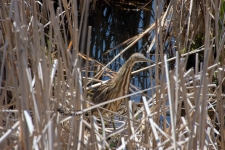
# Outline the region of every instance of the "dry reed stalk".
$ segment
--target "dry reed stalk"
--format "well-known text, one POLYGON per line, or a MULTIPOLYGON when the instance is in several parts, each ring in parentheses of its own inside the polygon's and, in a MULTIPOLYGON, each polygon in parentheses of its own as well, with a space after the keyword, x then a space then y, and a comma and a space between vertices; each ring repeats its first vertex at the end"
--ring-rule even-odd
POLYGON ((80 58, 85 56, 79 52, 79 42, 83 48, 87 32, 87 52, 90 51, 91 28, 87 29, 87 18, 89 5, 88 1, 82 1, 80 26, 78 23, 78 7, 75 1, 59 1, 59 7, 55 10, 51 1, 42 3, 31 0, 30 2, 14 1, 8 4, 1 0, 0 23, 0 84, 0 101, 1 105, 0 116, 0 144, 2 148, 9 149, 108 149, 112 148, 123 149, 208 149, 224 149, 225 140, 224 135, 224 93, 223 89, 224 83, 224 49, 224 25, 219 23, 224 21, 225 16, 219 13, 224 2, 220 1, 204 1, 202 5, 192 0, 184 1, 172 1, 163 13, 161 2, 156 2, 155 22, 141 34, 133 37, 121 44, 130 44, 105 66, 89 58, 89 52, 86 58, 84 85, 82 81, 82 73, 80 65, 80 58), (87 87, 87 83, 98 79, 88 77, 89 61, 94 61, 104 69, 131 47, 140 39, 155 29, 155 34, 147 52, 156 47, 154 64, 133 72, 132 75, 148 69, 151 73, 155 70, 156 80, 150 75, 151 87, 141 90, 132 85, 136 91, 122 97, 88 107, 84 106, 88 100, 86 96, 87 90, 97 87, 104 82, 87 87), (151 94, 151 98, 142 97, 144 103, 139 107, 131 101, 127 102, 127 113, 121 114, 112 112, 116 117, 110 119, 104 116, 97 118, 93 116, 85 116, 84 114, 91 110, 121 99, 142 93, 147 91, 151 94), (163 53, 166 43, 171 39, 164 37, 164 28, 167 28, 170 35, 176 42, 167 52, 167 56, 163 53), (191 48, 199 31, 203 33, 204 43, 198 48, 191 48), (55 111, 62 106, 69 110, 74 110, 73 116, 66 117, 55 111), (186 70, 187 58, 191 57, 195 53, 195 69, 186 70), (63 19, 68 20, 68 29, 72 39, 73 49, 68 49, 67 32, 63 19), (175 53, 175 49, 180 51, 185 50, 182 54, 177 51, 173 57, 167 58, 170 52, 175 53), (175 61, 175 70, 169 71, 171 61, 175 61), (203 16, 204 23, 194 23, 203 16), (212 78, 216 78, 218 83, 212 83, 212 78), (117 125, 113 128, 110 121, 117 125), (216 52, 215 59, 211 56, 216 52), (202 51, 205 55, 202 60, 202 51), (203 61, 199 67, 200 60, 203 61), (205 13, 200 16, 200 12, 205 13))
POLYGON ((172 94, 171 90, 172 86, 171 88, 170 83, 169 73, 167 61, 167 55, 164 55, 165 66, 166 74, 168 89, 168 96, 169 102, 170 114, 172 115, 170 115, 172 130, 173 146, 174 149, 178 149, 176 147, 176 141, 175 130, 176 126, 175 123, 174 106, 172 100, 171 94, 172 94))

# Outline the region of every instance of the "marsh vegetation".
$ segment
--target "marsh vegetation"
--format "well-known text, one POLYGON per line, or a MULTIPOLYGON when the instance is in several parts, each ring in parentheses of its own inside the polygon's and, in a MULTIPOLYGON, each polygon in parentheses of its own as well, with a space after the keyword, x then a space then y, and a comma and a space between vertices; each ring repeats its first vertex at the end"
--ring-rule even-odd
MULTIPOLYGON (((189 0, 153 1, 149 0, 131 1, 121 0, 116 1, 108 0, 101 1, 95 0, 79 0, 38 1, 30 0, 23 1, 15 0, 0 0, 0 119, 0 149, 134 149, 225 149, 224 114, 224 94, 225 90, 224 77, 224 66, 225 14, 225 2, 221 0, 201 0, 197 1, 189 0), (103 107, 105 103, 93 104, 91 101, 94 90, 102 84, 116 76, 118 70, 123 64, 117 65, 121 60, 126 59, 134 52, 142 53, 155 62, 136 66, 132 73, 133 79, 137 78, 136 74, 141 72, 146 76, 145 80, 137 80, 144 84, 141 89, 132 81, 130 85, 129 94, 119 98, 108 100, 106 104, 125 98, 129 99, 121 105, 120 112, 110 112, 111 116, 101 115, 91 115, 91 110, 103 107), (126 34, 126 38, 121 43, 115 42, 111 44, 109 39, 122 38, 114 35, 104 39, 104 34, 98 34, 90 25, 89 15, 102 7, 118 7, 129 17, 131 11, 138 11, 142 17, 149 17, 144 24, 144 28, 135 35, 126 34), (139 95, 140 101, 132 100, 135 95, 139 95), (105 44, 101 45, 104 40, 105 44)), ((115 27, 120 21, 119 19, 110 24, 106 21, 103 27, 115 27)), ((127 28, 131 26, 138 27, 138 23, 131 21, 127 28)), ((93 17, 92 23, 98 23, 98 18, 93 17)), ((104 21, 113 17, 105 15, 104 21)))

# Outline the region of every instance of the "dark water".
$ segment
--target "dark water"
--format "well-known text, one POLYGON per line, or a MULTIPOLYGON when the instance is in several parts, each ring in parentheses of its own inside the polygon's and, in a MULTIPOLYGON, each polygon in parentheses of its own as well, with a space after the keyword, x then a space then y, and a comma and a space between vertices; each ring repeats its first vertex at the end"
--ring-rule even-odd
MULTIPOLYGON (((150 26, 154 21, 154 11, 152 3, 148 4, 149 0, 147 1, 139 1, 128 1, 131 3, 125 3, 113 1, 110 6, 103 2, 97 3, 95 10, 91 10, 89 16, 88 25, 93 27, 92 28, 91 47, 90 56, 101 63, 106 64, 111 60, 120 52, 127 46, 126 44, 115 49, 106 54, 105 53, 109 50, 122 43, 128 39, 142 32, 150 26)), ((113 63, 108 67, 114 71, 118 71, 119 69, 124 63, 132 54, 136 52, 140 52, 146 55, 146 51, 147 47, 151 40, 150 35, 146 35, 140 40, 131 48, 127 51, 120 57, 113 62, 113 63)), ((131 83, 140 89, 145 89, 150 87, 150 83, 149 76, 150 76, 149 71, 144 71, 133 76, 131 83)), ((147 63, 139 63, 134 66, 133 70, 139 69, 148 65, 147 63)), ((140 101, 140 94, 139 96, 131 97, 131 99, 136 101, 140 101)), ((106 75, 101 78, 105 80, 109 79, 106 75)))

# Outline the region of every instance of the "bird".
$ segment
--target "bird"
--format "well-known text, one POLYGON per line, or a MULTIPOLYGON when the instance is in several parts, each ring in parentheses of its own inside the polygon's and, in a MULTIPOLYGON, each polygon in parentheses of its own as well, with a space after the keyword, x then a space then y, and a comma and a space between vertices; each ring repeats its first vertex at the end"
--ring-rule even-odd
MULTIPOLYGON (((131 74, 133 66, 137 63, 140 62, 150 62, 154 63, 152 60, 148 59, 141 53, 135 53, 130 56, 130 57, 119 70, 116 76, 107 82, 99 86, 95 92, 94 93, 92 98, 92 102, 95 104, 98 104, 110 100, 121 97, 125 95, 129 94, 129 87, 131 78, 131 74)), ((98 115, 100 110, 102 115, 108 114, 109 111, 116 112, 120 109, 121 104, 127 99, 125 98, 122 99, 117 101, 115 101, 102 106, 104 109, 93 109, 92 112, 93 115, 98 115)))

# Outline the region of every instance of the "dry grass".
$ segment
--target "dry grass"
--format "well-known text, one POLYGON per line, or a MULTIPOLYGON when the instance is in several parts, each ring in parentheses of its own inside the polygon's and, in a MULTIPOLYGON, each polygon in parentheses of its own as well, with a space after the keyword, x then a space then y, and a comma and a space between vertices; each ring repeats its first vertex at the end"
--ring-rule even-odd
POLYGON ((43 5, 39 2, 32 0, 26 2, 14 0, 9 2, 1 0, 0 5, 0 99, 0 148, 6 149, 126 149, 225 149, 224 126, 224 25, 224 2, 219 0, 213 1, 208 0, 197 2, 192 0, 182 1, 172 0, 164 12, 161 8, 162 3, 155 3, 155 23, 142 33, 122 43, 128 46, 108 64, 104 66, 96 61, 89 58, 90 47, 88 45, 86 56, 79 52, 79 42, 81 47, 85 47, 85 37, 90 45, 91 27, 86 28, 89 4, 82 0, 80 9, 82 25, 78 25, 77 4, 72 1, 60 0, 58 9, 54 12, 53 3, 49 1, 44 1, 43 5), (155 64, 134 72, 133 74, 143 70, 155 71, 155 80, 151 76, 150 81, 155 81, 155 86, 124 96, 127 97, 148 91, 154 91, 151 98, 142 97, 143 105, 138 105, 131 101, 125 102, 126 113, 114 113, 115 117, 113 119, 105 117, 85 116, 86 112, 122 98, 118 98, 86 108, 87 99, 86 94, 90 89, 101 85, 97 84, 86 88, 87 82, 97 81, 102 72, 118 57, 149 32, 156 31, 148 52, 155 46, 155 64), (88 61, 92 61, 103 68, 94 78, 88 77, 89 65, 88 61), (186 70, 187 59, 193 53, 196 58, 195 69, 186 70), (56 110, 61 107, 69 110, 74 110, 74 116, 65 117, 56 110), (193 47, 196 35, 203 35, 203 44, 195 49, 193 47), (86 59, 85 74, 83 78, 80 65, 81 56, 86 59), (68 49, 69 42, 66 37, 70 34, 73 46, 72 50, 68 49), (173 44, 164 52, 164 48, 171 40, 173 44), (199 68, 198 62, 200 54, 204 56, 199 68), (168 67, 172 64, 176 65, 171 71, 168 67), (63 21, 67 19, 67 25, 63 21))

